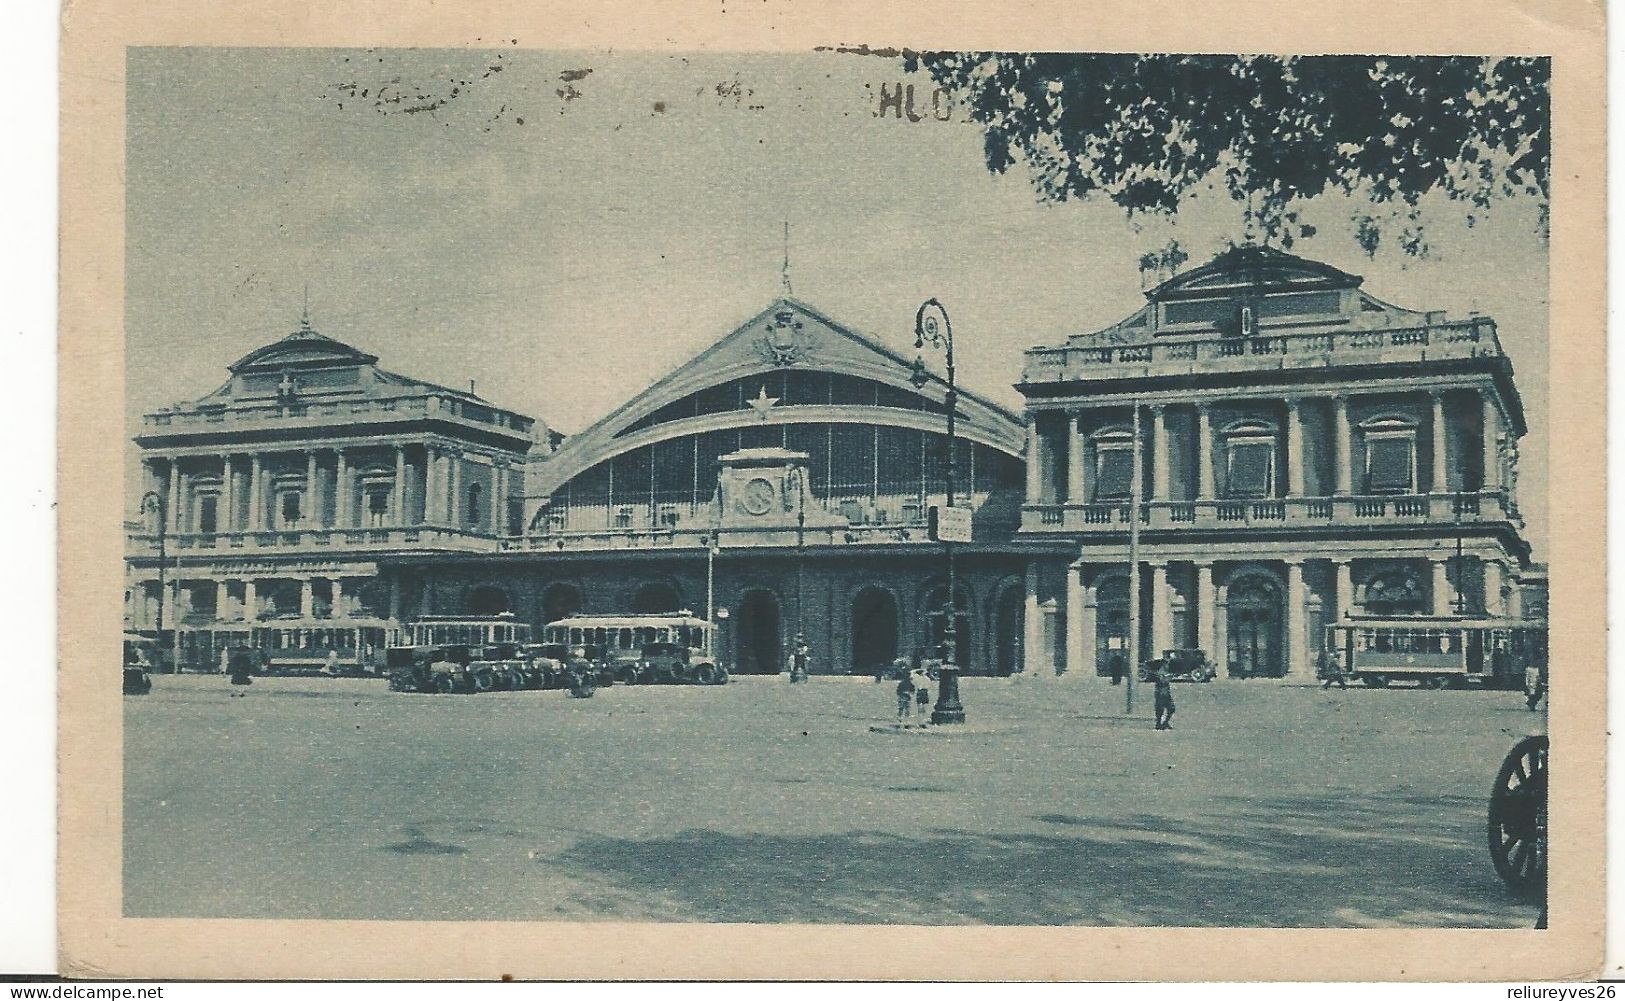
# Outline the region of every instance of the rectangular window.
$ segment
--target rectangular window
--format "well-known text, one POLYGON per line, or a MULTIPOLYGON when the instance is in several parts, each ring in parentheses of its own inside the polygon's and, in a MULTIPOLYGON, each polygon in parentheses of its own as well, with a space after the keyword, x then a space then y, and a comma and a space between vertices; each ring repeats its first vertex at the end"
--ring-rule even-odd
POLYGON ((217 515, 218 499, 214 494, 202 495, 199 502, 198 531, 202 533, 209 534, 217 532, 217 515))
POLYGON ((1413 493, 1414 451, 1414 441, 1409 435, 1401 437, 1369 438, 1366 444, 1366 490, 1372 493, 1413 493))
POLYGON ((296 491, 286 491, 281 496, 281 514, 284 527, 295 527, 301 519, 301 504, 302 498, 300 493, 296 491))
POLYGON ((1094 499, 1098 501, 1127 498, 1131 495, 1133 458, 1132 449, 1128 446, 1097 446, 1094 499))
POLYGON ((1231 441, 1227 450, 1227 495, 1233 497, 1266 497, 1272 494, 1273 452, 1273 441, 1231 441))

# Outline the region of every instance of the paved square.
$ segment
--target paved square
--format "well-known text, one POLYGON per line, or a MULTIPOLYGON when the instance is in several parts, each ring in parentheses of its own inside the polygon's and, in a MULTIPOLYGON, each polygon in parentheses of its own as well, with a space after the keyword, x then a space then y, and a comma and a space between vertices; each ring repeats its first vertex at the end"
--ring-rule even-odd
POLYGON ((1153 732, 1147 690, 1134 720, 1122 717, 1122 689, 1091 682, 970 679, 961 686, 971 726, 960 734, 896 735, 870 732, 895 714, 894 687, 857 679, 746 678, 722 688, 609 688, 584 701, 553 691, 460 696, 398 695, 377 681, 261 678, 239 699, 221 676, 158 677, 151 696, 126 699, 125 912, 132 916, 998 924, 1347 926, 1533 926, 1537 911, 1504 893, 1485 851, 1485 803, 1497 765, 1516 739, 1544 723, 1512 692, 1332 689, 1235 682, 1177 686, 1176 730, 1153 732))

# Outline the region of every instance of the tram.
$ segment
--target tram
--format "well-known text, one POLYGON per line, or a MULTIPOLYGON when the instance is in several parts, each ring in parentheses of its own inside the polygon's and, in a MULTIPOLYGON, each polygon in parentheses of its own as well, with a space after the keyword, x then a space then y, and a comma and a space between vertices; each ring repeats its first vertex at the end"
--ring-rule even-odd
POLYGON ((1344 673, 1370 687, 1383 687, 1398 681, 1410 681, 1421 687, 1456 687, 1521 688, 1526 667, 1533 666, 1546 673, 1547 633, 1544 621, 1439 617, 1371 618, 1357 617, 1326 626, 1325 647, 1337 651, 1344 673))
POLYGON ((717 657, 714 625, 684 610, 671 613, 620 615, 575 615, 544 626, 544 639, 551 646, 584 651, 620 684, 633 684, 659 682, 714 684, 727 681, 729 673, 717 657))
POLYGON ((385 652, 396 629, 391 621, 380 619, 283 619, 259 622, 231 624, 181 630, 179 640, 182 669, 201 673, 220 672, 223 652, 233 647, 246 647, 253 651, 262 674, 316 674, 381 675, 385 666, 385 652))

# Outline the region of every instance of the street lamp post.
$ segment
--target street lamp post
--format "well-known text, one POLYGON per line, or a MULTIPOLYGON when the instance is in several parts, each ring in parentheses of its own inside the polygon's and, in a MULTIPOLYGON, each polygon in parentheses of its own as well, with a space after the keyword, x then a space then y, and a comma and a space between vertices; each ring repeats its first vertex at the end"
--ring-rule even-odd
MULTIPOLYGON (((955 377, 956 373, 951 326, 945 307, 934 297, 923 302, 916 314, 916 350, 920 351, 927 346, 944 349, 946 367, 947 453, 946 468, 946 507, 951 511, 955 504, 956 419, 957 401, 955 377)), ((965 713, 959 697, 957 651, 957 592, 954 542, 944 541, 948 586, 945 606, 944 655, 940 673, 938 699, 930 719, 933 724, 965 723, 965 713)), ((911 379, 916 388, 922 389, 929 380, 922 357, 917 354, 911 379)))
MULTIPOLYGON (((158 603, 156 619, 155 642, 161 645, 163 641, 164 615, 167 582, 166 577, 166 535, 167 515, 166 506, 163 496, 156 491, 149 491, 142 497, 141 510, 144 514, 150 512, 156 517, 158 549, 158 603)), ((178 636, 175 651, 171 654, 176 658, 172 662, 172 669, 178 670, 178 636)))

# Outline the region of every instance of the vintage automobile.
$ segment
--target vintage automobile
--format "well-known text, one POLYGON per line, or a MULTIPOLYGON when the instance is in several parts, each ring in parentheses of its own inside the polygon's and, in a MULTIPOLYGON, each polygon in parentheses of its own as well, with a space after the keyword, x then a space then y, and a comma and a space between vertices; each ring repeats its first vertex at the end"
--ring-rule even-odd
MULTIPOLYGON (((1512 747, 1500 766, 1491 789, 1488 811, 1488 846, 1494 868, 1509 890, 1518 896, 1539 901, 1544 905, 1547 876, 1548 816, 1548 767, 1549 741, 1547 736, 1538 734, 1525 737, 1512 747)), ((1539 927, 1545 927, 1545 911, 1543 907, 1539 927)))
POLYGON ((592 651, 586 658, 599 667, 598 684, 643 684, 690 680, 675 675, 698 672, 702 664, 711 665, 710 677, 723 678, 727 673, 715 654, 715 627, 683 610, 671 613, 656 613, 621 615, 574 615, 547 624, 544 635, 549 643, 592 651), (668 653, 651 659, 644 652, 654 647, 672 647, 687 650, 687 659, 681 661, 668 653))
POLYGON ((149 693, 152 687, 150 673, 158 658, 155 641, 134 633, 124 633, 123 657, 123 695, 143 695, 149 693))
POLYGON ((1217 668, 1202 649, 1172 649, 1164 651, 1160 658, 1143 662, 1140 667, 1138 677, 1141 682, 1151 682, 1153 672, 1159 669, 1166 671, 1170 681, 1186 681, 1202 683, 1212 681, 1217 675, 1217 668))
POLYGON ((528 678, 527 661, 522 651, 530 636, 529 626, 516 621, 510 612, 495 616, 477 617, 424 616, 410 627, 407 645, 390 647, 386 655, 392 691, 449 693, 478 693, 525 685, 528 678))
POLYGON ((727 683, 730 677, 724 666, 715 663, 708 657, 682 644, 657 642, 645 645, 641 652, 642 674, 656 683, 713 685, 727 683))

